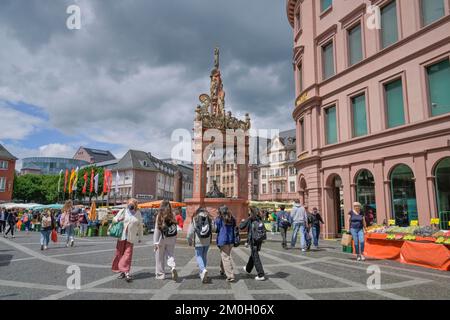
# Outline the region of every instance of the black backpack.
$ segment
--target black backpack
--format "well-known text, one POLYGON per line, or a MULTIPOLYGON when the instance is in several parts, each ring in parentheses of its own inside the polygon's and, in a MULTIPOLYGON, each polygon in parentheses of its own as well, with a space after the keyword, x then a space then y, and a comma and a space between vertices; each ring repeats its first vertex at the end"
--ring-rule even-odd
POLYGON ((265 226, 263 221, 259 220, 256 220, 252 222, 252 238, 254 242, 259 243, 267 239, 266 230, 265 226))
POLYGON ((211 219, 207 216, 200 216, 200 215, 195 218, 195 231, 199 238, 207 238, 211 237, 212 233, 212 226, 211 219))
POLYGON ((177 229, 177 225, 175 222, 174 224, 168 225, 164 224, 163 228, 162 229, 163 236, 166 238, 172 237, 176 236, 178 231, 177 229))

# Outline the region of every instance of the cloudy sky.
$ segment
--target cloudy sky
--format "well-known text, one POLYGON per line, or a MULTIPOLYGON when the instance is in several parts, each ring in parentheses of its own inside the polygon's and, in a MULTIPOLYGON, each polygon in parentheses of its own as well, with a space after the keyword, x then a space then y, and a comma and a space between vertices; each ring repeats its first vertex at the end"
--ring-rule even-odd
POLYGON ((226 95, 226 109, 240 116, 250 113, 255 128, 278 128, 282 130, 293 128, 292 111, 294 92, 292 64, 292 31, 287 21, 284 0, 29 0, 0 0, 0 142, 19 158, 30 156, 72 156, 80 145, 111 150, 119 158, 130 148, 147 151, 161 157, 169 157, 174 143, 170 141, 173 130, 179 128, 191 129, 199 94, 209 91, 209 76, 213 63, 213 50, 216 45, 221 47, 221 67, 226 95), (70 30, 66 28, 67 6, 77 4, 81 8, 82 30, 70 30))

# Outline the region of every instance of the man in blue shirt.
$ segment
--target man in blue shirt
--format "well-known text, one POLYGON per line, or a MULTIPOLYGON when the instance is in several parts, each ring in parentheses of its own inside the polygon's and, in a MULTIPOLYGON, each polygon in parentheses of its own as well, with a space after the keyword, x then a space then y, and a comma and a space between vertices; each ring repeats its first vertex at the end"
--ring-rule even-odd
POLYGON ((280 209, 280 210, 277 214, 277 219, 278 227, 280 231, 282 238, 282 247, 287 250, 287 231, 288 229, 291 225, 291 218, 289 213, 285 211, 285 206, 281 204, 280 209))

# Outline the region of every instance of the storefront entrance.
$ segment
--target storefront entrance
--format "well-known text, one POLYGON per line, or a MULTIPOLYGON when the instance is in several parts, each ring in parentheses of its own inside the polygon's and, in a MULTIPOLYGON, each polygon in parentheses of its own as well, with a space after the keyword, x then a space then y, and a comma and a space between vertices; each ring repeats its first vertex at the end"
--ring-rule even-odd
POLYGON ((441 160, 436 167, 435 172, 436 194, 437 205, 439 214, 440 224, 440 229, 449 229, 450 213, 450 158, 446 158, 441 160))

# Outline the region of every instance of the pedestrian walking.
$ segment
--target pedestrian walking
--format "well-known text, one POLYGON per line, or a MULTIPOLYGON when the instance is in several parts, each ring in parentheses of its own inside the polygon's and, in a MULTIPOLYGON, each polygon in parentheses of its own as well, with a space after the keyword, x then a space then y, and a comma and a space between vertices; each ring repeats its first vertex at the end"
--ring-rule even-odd
POLYGON ((356 257, 357 261, 365 261, 364 252, 364 234, 366 227, 366 221, 361 211, 361 204, 358 202, 353 202, 353 209, 349 213, 349 220, 350 232, 354 241, 356 257))
POLYGON ((73 248, 74 244, 75 227, 77 226, 80 209, 74 208, 72 200, 67 200, 63 208, 63 212, 61 217, 61 221, 62 227, 65 231, 66 237, 66 247, 72 246, 73 248))
POLYGON ((0 211, 0 233, 4 234, 5 233, 6 225, 6 210, 5 208, 1 208, 0 211))
POLYGON ((124 279, 128 282, 132 282, 131 268, 134 245, 136 242, 141 243, 143 236, 143 224, 141 212, 138 209, 138 203, 136 199, 130 199, 127 203, 127 207, 119 212, 113 219, 113 223, 123 223, 123 229, 122 236, 117 240, 115 257, 114 257, 112 265, 112 271, 119 274, 118 279, 124 279))
POLYGON ((313 219, 312 214, 309 210, 308 206, 304 206, 306 212, 307 218, 305 226, 305 241, 306 249, 308 252, 311 248, 312 244, 312 225, 313 219))
POLYGON ((299 199, 295 200, 293 208, 291 212, 291 219, 293 227, 293 232, 291 242, 291 248, 295 248, 297 240, 298 233, 300 233, 300 237, 301 249, 304 253, 306 250, 306 241, 307 213, 304 207, 301 205, 299 199))
POLYGON ((265 226, 259 214, 259 209, 252 207, 250 210, 250 214, 247 220, 243 220, 239 226, 241 230, 247 230, 250 244, 251 254, 249 258, 248 262, 246 266, 244 266, 244 271, 249 275, 255 267, 257 274, 254 280, 261 281, 265 281, 265 274, 261 260, 259 254, 263 242, 266 238, 266 233, 265 226))
POLYGON ((207 261, 207 256, 210 245, 212 240, 213 226, 212 220, 209 215, 208 211, 204 208, 197 209, 192 218, 191 224, 189 226, 187 237, 188 242, 189 246, 194 246, 195 250, 195 255, 199 269, 199 273, 201 281, 205 284, 208 280, 207 261))
POLYGON ((55 226, 54 219, 49 210, 47 210, 42 213, 40 221, 41 225, 41 236, 40 238, 41 250, 47 250, 50 241, 50 237, 51 233, 55 226))
POLYGON ((182 231, 184 226, 184 223, 181 210, 179 208, 177 209, 176 210, 176 218, 178 229, 178 231, 182 231))
POLYGON ((283 249, 287 249, 287 231, 291 226, 291 218, 289 213, 285 211, 285 206, 281 204, 280 209, 280 210, 277 214, 278 228, 280 231, 282 239, 282 247, 283 249))
POLYGON ((17 215, 15 211, 13 210, 9 210, 11 211, 7 211, 6 216, 6 223, 8 227, 8 230, 5 232, 4 237, 7 238, 9 233, 11 232, 12 239, 13 238, 15 238, 14 232, 15 230, 15 226, 18 221, 17 215))
POLYGON ((317 208, 315 207, 313 208, 312 217, 312 224, 311 229, 312 227, 313 243, 315 249, 319 249, 319 240, 321 228, 321 223, 323 226, 324 222, 317 208))
POLYGON ((226 277, 227 282, 235 282, 235 275, 234 273, 235 265, 231 255, 232 249, 234 247, 236 238, 236 230, 237 224, 235 219, 232 215, 232 213, 227 206, 224 205, 219 208, 218 212, 219 214, 215 221, 215 226, 217 234, 217 238, 216 242, 221 254, 220 271, 220 275, 226 277))
POLYGON ((176 243, 178 228, 177 221, 173 212, 169 201, 164 200, 161 204, 156 220, 154 235, 154 248, 156 264, 156 270, 155 275, 156 279, 163 280, 165 279, 165 262, 171 269, 172 279, 177 282, 178 276, 176 268, 176 263, 174 253, 176 243))
POLYGON ((78 221, 80 228, 80 237, 86 237, 87 235, 88 225, 89 223, 88 214, 85 208, 79 215, 78 220, 78 221))
POLYGON ((33 216, 30 211, 25 211, 22 216, 21 220, 25 230, 27 234, 28 234, 31 229, 31 222, 33 218, 33 216))

